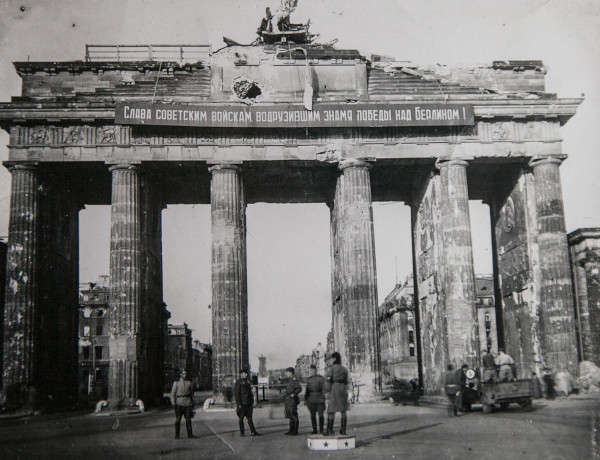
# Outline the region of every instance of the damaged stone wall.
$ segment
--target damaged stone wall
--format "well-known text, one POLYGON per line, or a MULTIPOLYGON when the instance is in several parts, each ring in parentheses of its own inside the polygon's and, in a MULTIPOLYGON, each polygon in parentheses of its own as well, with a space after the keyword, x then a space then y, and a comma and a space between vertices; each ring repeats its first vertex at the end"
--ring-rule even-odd
POLYGON ((448 333, 445 312, 445 291, 443 287, 443 281, 447 267, 442 262, 442 243, 440 227, 441 223, 441 177, 433 171, 425 178, 420 190, 416 191, 411 207, 415 274, 415 299, 418 307, 420 341, 419 348, 423 383, 426 394, 442 393, 444 370, 449 362, 448 347, 448 333))
POLYGON ((539 286, 540 296, 540 323, 543 327, 542 351, 545 363, 556 372, 567 371, 573 376, 578 376, 578 363, 575 337, 573 288, 570 268, 568 263, 569 257, 559 167, 562 162, 560 158, 543 157, 533 159, 530 164, 535 180, 535 205, 530 203, 530 209, 536 210, 541 278, 539 286))
POLYGON ((29 402, 29 392, 36 384, 34 379, 36 328, 39 323, 38 313, 39 301, 39 286, 37 282, 41 260, 39 252, 39 220, 40 188, 39 169, 36 164, 8 165, 12 176, 9 227, 9 240, 7 256, 4 326, 3 367, 3 392, 10 392, 22 394, 22 400, 14 402, 18 405, 29 402))
POLYGON ((51 408, 73 408, 77 397, 78 327, 79 286, 79 224, 78 213, 82 206, 75 191, 74 185, 70 184, 68 172, 50 170, 44 177, 39 213, 41 222, 40 244, 41 264, 39 273, 40 291, 38 334, 36 361, 35 379, 38 383, 37 396, 42 405, 51 408))
POLYGON ((139 396, 139 378, 141 351, 140 323, 141 319, 142 257, 140 184, 142 171, 139 166, 128 164, 120 164, 110 167, 112 178, 111 211, 110 282, 111 287, 110 301, 109 380, 108 398, 111 409, 117 409, 135 404, 139 396))
POLYGON ((498 193, 491 207, 496 251, 496 269, 498 280, 502 314, 497 320, 502 321, 503 341, 507 351, 517 363, 519 377, 529 376, 534 371, 540 375, 541 368, 548 367, 554 372, 566 371, 576 376, 578 372, 575 339, 571 275, 565 262, 568 258, 558 167, 561 161, 556 159, 535 160, 530 167, 514 168, 501 176, 499 189, 506 189, 505 193, 498 193))
POLYGON ((474 367, 479 363, 477 317, 475 306, 475 286, 470 226, 468 208, 468 189, 466 179, 467 162, 460 160, 446 160, 438 162, 439 173, 432 172, 420 194, 413 199, 413 238, 415 255, 416 285, 420 322, 421 346, 421 361, 425 391, 429 394, 442 392, 444 374, 448 363, 458 368, 465 363, 474 367))
POLYGON ((142 377, 140 384, 140 398, 148 405, 157 405, 161 397, 164 385, 164 378, 163 365, 165 357, 165 347, 168 319, 166 315, 166 307, 163 301, 162 244, 162 211, 163 207, 161 193, 156 178, 149 174, 145 174, 142 178, 141 189, 142 210, 141 215, 142 261, 142 304, 141 325, 140 332, 143 339, 140 352, 142 356, 140 360, 144 366, 140 370, 142 377))
POLYGON ((240 169, 236 165, 214 165, 209 169, 212 175, 211 186, 212 250, 212 314, 213 328, 213 389, 217 394, 226 386, 231 385, 238 376, 240 368, 249 368, 247 293, 246 226, 246 206, 240 169))
POLYGON ((598 366, 600 362, 600 228, 585 228, 571 232, 568 236, 570 251, 571 266, 575 288, 576 312, 576 323, 578 331, 578 345, 580 361, 591 361, 598 366))
POLYGON ((508 171, 499 179, 508 190, 505 197, 499 192, 491 206, 493 235, 497 261, 495 269, 499 281, 501 298, 497 305, 497 319, 502 331, 500 343, 515 361, 519 376, 530 376, 533 371, 540 372, 541 354, 539 312, 539 293, 535 288, 537 274, 534 267, 538 265, 535 212, 528 207, 532 200, 531 195, 536 195, 532 175, 523 168, 517 168, 513 171, 508 171))
POLYGON ((78 213, 80 205, 72 191, 68 175, 57 171, 40 172, 39 166, 35 164, 9 166, 13 175, 11 202, 10 231, 12 240, 8 250, 4 345, 3 391, 21 393, 20 401, 13 401, 15 408, 24 404, 49 409, 73 407, 77 390, 77 347, 78 277, 78 213))
POLYGON ((336 275, 333 282, 334 291, 333 320, 335 346, 342 356, 342 361, 348 368, 353 384, 362 386, 360 390, 361 398, 369 400, 381 389, 380 372, 379 340, 377 322, 377 290, 372 206, 371 202, 370 163, 358 160, 340 162, 341 173, 338 179, 335 195, 333 218, 334 257, 333 264, 336 275))
POLYGON ((443 262, 447 267, 444 283, 445 295, 445 312, 448 331, 448 351, 450 360, 457 366, 467 363, 470 367, 476 367, 479 363, 479 355, 477 317, 475 301, 475 280, 469 208, 469 196, 467 178, 468 162, 461 160, 450 160, 438 161, 437 166, 440 170, 441 186, 441 227, 443 243, 443 262))

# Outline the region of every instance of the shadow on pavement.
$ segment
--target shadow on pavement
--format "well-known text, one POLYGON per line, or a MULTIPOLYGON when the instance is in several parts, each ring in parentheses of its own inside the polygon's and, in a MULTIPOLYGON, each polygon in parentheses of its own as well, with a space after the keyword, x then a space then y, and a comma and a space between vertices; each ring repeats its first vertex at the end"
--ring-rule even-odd
POLYGON ((442 424, 441 422, 437 423, 399 431, 394 433, 385 434, 378 436, 366 439, 356 442, 356 447, 364 447, 369 445, 376 441, 386 439, 390 439, 393 437, 399 436, 431 428, 442 424))

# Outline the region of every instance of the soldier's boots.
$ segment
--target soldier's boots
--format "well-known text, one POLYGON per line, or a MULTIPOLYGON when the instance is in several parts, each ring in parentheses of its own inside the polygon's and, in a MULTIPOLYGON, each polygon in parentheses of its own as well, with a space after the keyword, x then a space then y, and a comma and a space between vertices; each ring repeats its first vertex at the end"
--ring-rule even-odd
POLYGON ((299 420, 297 419, 293 421, 293 429, 291 433, 290 434, 291 436, 295 436, 299 434, 298 432, 299 426, 299 420))
POLYGON ((312 434, 316 434, 318 433, 317 428, 316 417, 311 417, 312 430, 312 434))
POLYGON ((321 416, 319 418, 319 433, 322 434, 324 433, 324 418, 325 417, 321 416))
POLYGON ((260 435, 256 430, 252 419, 249 419, 248 422, 249 426, 251 430, 251 436, 260 436, 260 435))
POLYGON ((283 434, 285 435, 291 435, 293 432, 295 424, 293 420, 291 419, 290 418, 289 425, 289 429, 288 431, 283 434))
POLYGON ((325 434, 327 436, 332 436, 334 435, 333 428, 334 418, 334 414, 328 414, 327 423, 327 428, 325 434))
POLYGON ((244 428, 244 424, 243 420, 239 420, 240 436, 243 437, 245 436, 244 428))
POLYGON ((341 418, 341 424, 340 435, 346 435, 347 416, 344 413, 341 418))

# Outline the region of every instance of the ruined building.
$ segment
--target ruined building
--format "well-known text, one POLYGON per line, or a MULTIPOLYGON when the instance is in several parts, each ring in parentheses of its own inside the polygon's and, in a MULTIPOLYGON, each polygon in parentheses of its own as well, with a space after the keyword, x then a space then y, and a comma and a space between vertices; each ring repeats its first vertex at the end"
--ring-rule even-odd
POLYGON ((592 361, 596 366, 600 366, 600 228, 583 228, 569 233, 568 238, 570 250, 571 266, 574 282, 575 304, 575 322, 577 333, 577 341, 580 360, 592 361))
MULTIPOLYGON (((404 379, 409 380, 418 377, 419 372, 418 363, 418 342, 416 334, 415 308, 413 278, 412 273, 403 284, 397 284, 393 290, 389 293, 379 307, 379 333, 382 380, 383 385, 388 384, 395 379, 404 379)), ((495 303, 493 277, 486 275, 475 275, 475 306, 477 314, 477 335, 479 339, 479 350, 488 349, 494 354, 498 353, 495 303)))
POLYGON ((165 376, 164 383, 165 391, 170 391, 173 382, 179 379, 181 370, 186 370, 191 379, 193 364, 192 330, 188 326, 186 322, 180 325, 168 325, 168 336, 165 345, 165 351, 164 370, 165 376))
POLYGON ((195 340, 194 339, 192 351, 193 356, 192 361, 192 368, 190 374, 191 379, 195 389, 204 391, 212 389, 212 345, 195 340))
POLYGON ((22 82, 21 94, 0 105, 0 127, 10 133, 9 158, 5 165, 12 175, 4 328, 3 387, 35 388, 40 402, 52 395, 64 402, 77 393, 78 211, 86 204, 111 205, 109 366, 108 397, 111 408, 155 400, 162 392, 159 342, 163 318, 161 212, 167 204, 211 203, 212 227, 213 388, 219 393, 221 382, 248 364, 246 209, 248 203, 325 202, 331 210, 332 340, 364 398, 375 395, 381 386, 378 316, 372 201, 400 201, 411 206, 415 302, 415 332, 420 345, 419 360, 425 392, 440 393, 446 363, 478 363, 480 351, 468 200, 482 200, 489 205, 493 232, 495 302, 503 314, 498 324, 499 340, 526 374, 543 366, 578 373, 571 281, 559 168, 567 154, 562 149, 561 127, 574 115, 582 99, 565 99, 545 90, 546 67, 539 61, 496 61, 481 67, 418 67, 405 62, 366 57, 356 51, 309 44, 283 51, 275 45, 231 46, 214 53, 204 46, 147 47, 142 53, 88 46, 85 61, 14 63, 22 82))
POLYGON ((382 384, 388 384, 394 379, 405 379, 409 380, 418 377, 417 343, 415 321, 414 287, 411 279, 412 273, 403 284, 397 284, 394 288, 385 298, 379 307, 379 320, 380 354, 382 378, 382 384))
MULTIPOLYGON (((493 276, 483 275, 476 275, 475 279, 477 323, 480 350, 489 350, 493 355, 498 355, 498 343, 497 326, 494 285, 493 276)), ((499 311, 500 318, 503 312, 499 311)))
POLYGON ((79 333, 78 368, 78 397, 88 397, 94 400, 103 400, 107 398, 109 367, 109 323, 110 319, 109 296, 109 287, 105 278, 103 283, 88 283, 80 290, 79 313, 79 322, 78 329, 79 333))

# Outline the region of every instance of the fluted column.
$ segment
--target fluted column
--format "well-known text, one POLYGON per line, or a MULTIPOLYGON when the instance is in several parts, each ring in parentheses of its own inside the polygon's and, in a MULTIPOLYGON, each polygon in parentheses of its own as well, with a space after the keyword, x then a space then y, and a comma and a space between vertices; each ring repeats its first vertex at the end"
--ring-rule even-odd
POLYGON ((340 240, 340 206, 336 206, 335 203, 339 203, 341 199, 341 194, 343 175, 339 175, 337 179, 334 198, 330 206, 330 240, 331 262, 331 273, 332 305, 331 309, 332 315, 332 327, 334 346, 335 350, 346 350, 345 346, 344 311, 342 304, 340 277, 342 272, 341 267, 340 240))
POLYGON ((443 252, 444 262, 446 267, 444 284, 445 292, 445 313, 448 335, 448 360, 458 366, 466 363, 476 367, 478 360, 477 317, 475 303, 475 286, 472 243, 468 199, 468 190, 466 170, 468 162, 460 160, 449 160, 436 163, 440 171, 441 185, 441 200, 443 252))
POLYGON ((574 305, 563 205, 559 168, 562 160, 555 158, 538 158, 529 163, 534 173, 535 185, 539 254, 541 274, 540 297, 540 326, 542 358, 553 371, 568 371, 576 375, 578 371, 573 317, 574 305))
POLYGON ((29 385, 34 385, 36 378, 34 366, 36 338, 35 330, 37 317, 39 282, 38 274, 40 262, 39 247, 39 214, 38 166, 34 164, 16 164, 7 166, 12 175, 9 233, 7 259, 5 296, 3 364, 3 390, 14 384, 20 385, 22 390, 29 391, 29 385))
POLYGON ((343 333, 344 337, 334 337, 336 346, 340 345, 343 362, 346 363, 354 384, 362 384, 360 391, 361 399, 372 397, 380 388, 379 344, 377 322, 377 286, 370 176, 369 172, 371 165, 362 161, 351 160, 340 163, 339 168, 342 172, 337 185, 335 206, 337 219, 336 242, 339 260, 333 267, 340 272, 336 274, 341 304, 338 309, 338 321, 343 323, 338 333, 343 333))
POLYGON ((241 367, 249 367, 248 346, 247 299, 246 245, 245 203, 239 167, 224 164, 212 166, 209 170, 211 174, 212 260, 212 280, 213 388, 216 393, 221 392, 224 380, 236 377, 241 367))
POLYGON ((109 347, 110 351, 108 396, 110 408, 134 404, 138 397, 139 375, 138 363, 140 351, 139 337, 141 304, 141 285, 142 267, 140 179, 141 171, 138 166, 127 164, 121 164, 110 167, 112 181, 111 214, 110 275, 110 338, 109 347))

